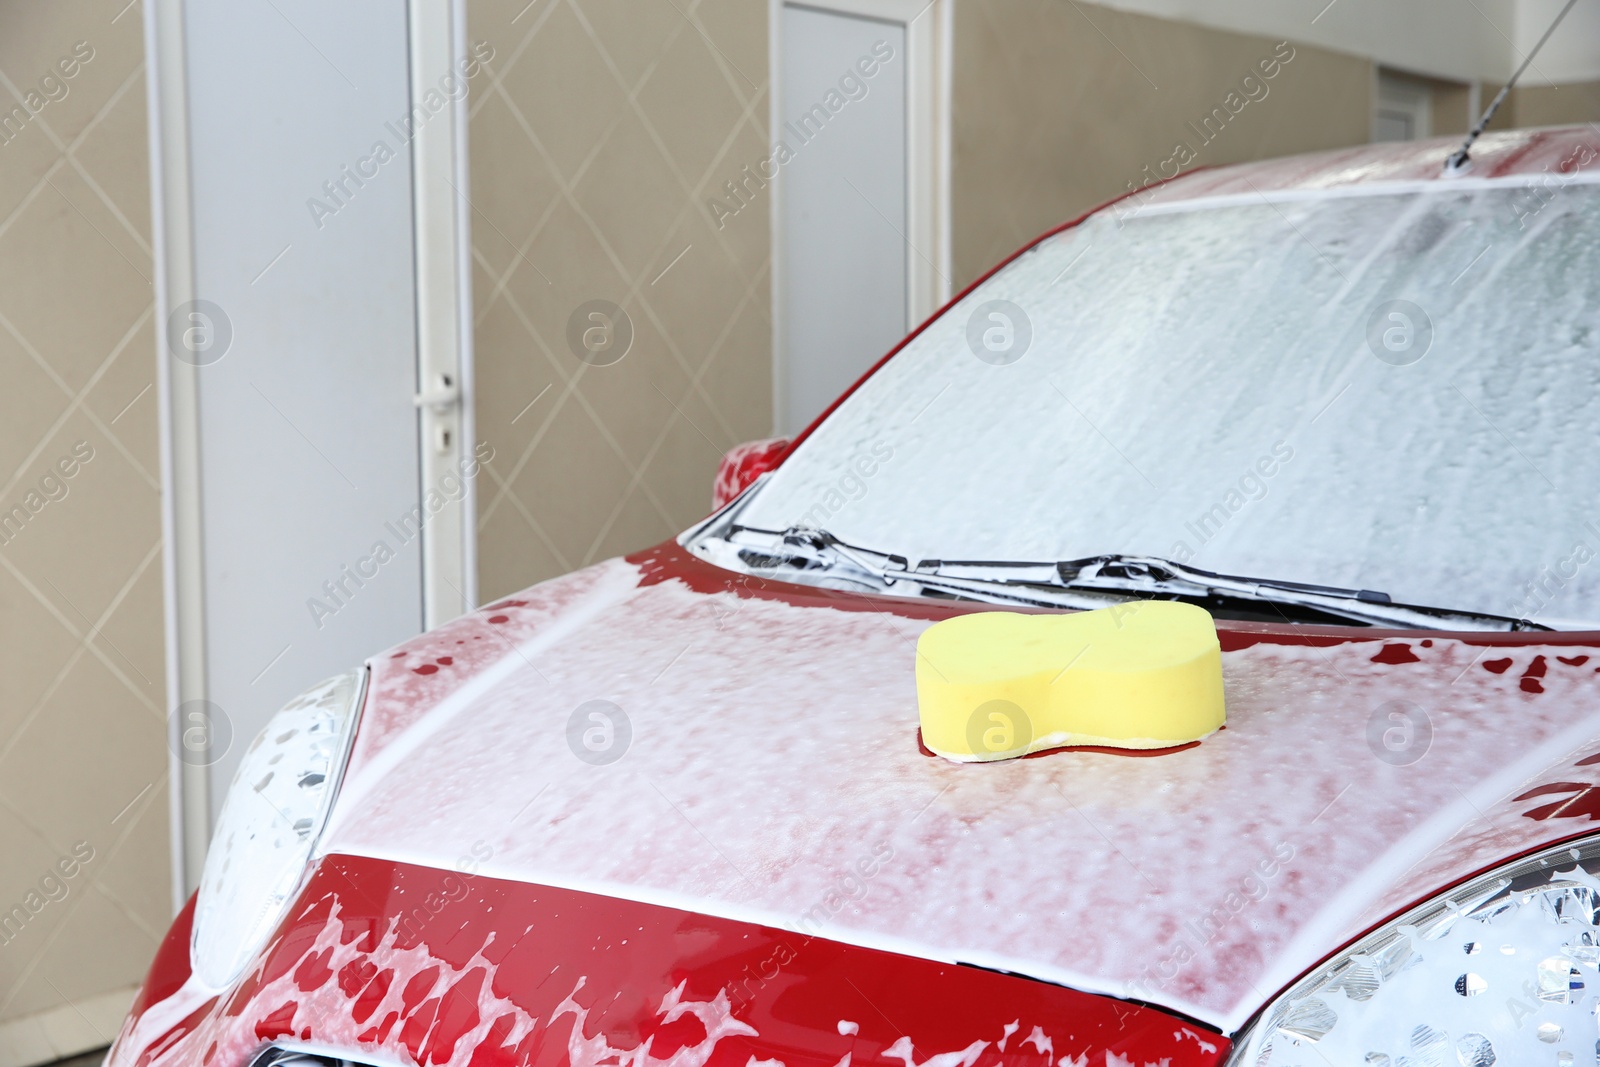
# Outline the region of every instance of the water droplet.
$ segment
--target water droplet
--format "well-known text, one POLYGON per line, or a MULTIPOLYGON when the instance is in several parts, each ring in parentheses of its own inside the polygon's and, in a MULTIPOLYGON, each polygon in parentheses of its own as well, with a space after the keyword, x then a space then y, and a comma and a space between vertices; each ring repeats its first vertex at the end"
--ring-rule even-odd
POLYGON ((1316 1042, 1326 1035, 1337 1023, 1337 1014, 1323 1001, 1312 996, 1293 1005, 1277 1025, 1278 1031, 1296 1039, 1316 1042))
POLYGON ((1412 1055, 1409 1059, 1413 1065, 1433 1067, 1442 1067, 1448 1048, 1448 1038, 1443 1032, 1435 1030, 1426 1025, 1418 1025, 1411 1034, 1411 1043, 1412 1055))
POLYGON ((1458 1060, 1462 1067, 1491 1067, 1497 1059, 1492 1044, 1484 1035, 1476 1033, 1467 1033, 1458 1040, 1456 1050, 1458 1060))
POLYGON ((1571 961, 1562 957, 1549 957, 1537 965, 1538 999, 1548 1003, 1566 1004, 1573 1002, 1575 992, 1583 989, 1580 972, 1572 966, 1571 961))

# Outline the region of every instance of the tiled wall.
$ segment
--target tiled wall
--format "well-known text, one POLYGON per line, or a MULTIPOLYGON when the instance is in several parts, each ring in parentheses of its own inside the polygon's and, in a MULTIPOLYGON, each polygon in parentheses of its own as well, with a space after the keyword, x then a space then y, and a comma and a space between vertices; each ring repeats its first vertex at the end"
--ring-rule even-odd
POLYGON ((0 1067, 108 1044, 170 918, 157 427, 141 7, 126 0, 0 1, 0 260, 0 667, 0 1067))
POLYGON ((484 600, 668 537, 708 512, 715 465, 726 448, 771 430, 769 233, 767 209, 742 212, 718 229, 705 205, 743 167, 767 154, 767 5, 748 0, 469 0, 469 37, 494 46, 487 87, 474 86, 470 123, 478 437, 496 450, 479 487, 480 583, 484 600), (606 367, 583 361, 568 342, 569 319, 591 300, 607 300, 626 310, 635 336, 624 358, 606 367))

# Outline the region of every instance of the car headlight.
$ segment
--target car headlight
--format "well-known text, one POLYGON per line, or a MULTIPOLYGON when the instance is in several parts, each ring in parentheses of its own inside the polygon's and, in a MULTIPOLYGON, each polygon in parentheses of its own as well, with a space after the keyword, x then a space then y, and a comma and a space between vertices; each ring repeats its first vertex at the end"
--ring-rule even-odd
POLYGON ((196 903, 190 956, 195 976, 211 988, 224 989, 236 980, 281 918, 297 888, 329 810, 363 692, 366 671, 355 671, 326 680, 302 694, 276 713, 243 757, 223 804, 206 857, 196 903))
POLYGON ((1526 1064, 1566 1067, 1597 1062, 1597 965, 1600 954, 1600 838, 1560 846, 1479 877, 1397 918, 1341 953, 1272 1003, 1237 1043, 1229 1067, 1509 1067, 1526 1064))

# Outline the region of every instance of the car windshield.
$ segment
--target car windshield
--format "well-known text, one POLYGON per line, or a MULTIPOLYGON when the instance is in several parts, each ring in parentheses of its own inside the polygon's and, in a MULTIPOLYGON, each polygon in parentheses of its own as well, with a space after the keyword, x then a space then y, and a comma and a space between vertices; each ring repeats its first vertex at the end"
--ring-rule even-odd
POLYGON ((1102 214, 1038 244, 962 299, 854 393, 741 505, 737 523, 758 528, 820 527, 845 542, 916 560, 1056 561, 1110 553, 1149 555, 1220 573, 1383 591, 1396 601, 1527 618, 1565 629, 1600 627, 1600 447, 1600 187, 1583 181, 1464 181, 1416 186, 1233 197, 1102 214))

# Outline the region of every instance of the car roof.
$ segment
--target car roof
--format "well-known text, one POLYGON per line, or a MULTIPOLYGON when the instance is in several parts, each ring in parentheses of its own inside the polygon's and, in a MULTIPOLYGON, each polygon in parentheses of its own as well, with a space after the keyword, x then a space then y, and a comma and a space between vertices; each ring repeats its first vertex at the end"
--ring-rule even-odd
POLYGON ((1374 144, 1198 170, 1134 195, 1151 204, 1273 192, 1331 190, 1362 185, 1423 182, 1446 184, 1463 178, 1487 179, 1548 174, 1554 180, 1572 177, 1580 170, 1600 159, 1600 130, 1591 124, 1487 133, 1472 146, 1470 169, 1458 177, 1444 177, 1444 160, 1461 145, 1461 135, 1417 141, 1374 144))

